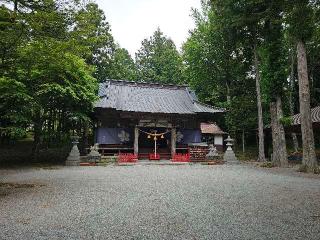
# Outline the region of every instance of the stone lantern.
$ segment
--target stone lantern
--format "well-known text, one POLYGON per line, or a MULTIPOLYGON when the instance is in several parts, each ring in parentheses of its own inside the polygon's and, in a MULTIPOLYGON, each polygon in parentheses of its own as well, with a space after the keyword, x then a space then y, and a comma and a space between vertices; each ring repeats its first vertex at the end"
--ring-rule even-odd
POLYGON ((224 155, 224 158, 223 158, 226 163, 231 164, 238 164, 240 163, 236 157, 232 149, 233 144, 234 140, 228 136, 227 140, 226 138, 225 140, 227 148, 227 149, 224 155))
POLYGON ((77 145, 79 142, 79 137, 77 136, 72 136, 72 142, 73 146, 66 161, 66 166, 79 166, 80 164, 80 153, 78 148, 77 145))

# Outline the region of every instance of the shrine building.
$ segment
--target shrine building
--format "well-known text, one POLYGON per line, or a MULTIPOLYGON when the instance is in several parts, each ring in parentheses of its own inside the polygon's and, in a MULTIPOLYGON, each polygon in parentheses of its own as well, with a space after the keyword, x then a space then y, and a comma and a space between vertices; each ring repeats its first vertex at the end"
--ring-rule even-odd
POLYGON ((188 150, 188 145, 200 143, 202 138, 201 131, 201 123, 214 122, 216 117, 220 114, 224 112, 224 110, 199 102, 194 92, 190 90, 188 86, 184 85, 168 85, 156 83, 135 82, 119 80, 109 80, 99 85, 99 98, 94 107, 94 112, 96 123, 95 136, 95 140, 104 155, 112 155, 120 153, 133 153, 137 155, 139 159, 148 159, 151 153, 159 155, 161 159, 170 159, 176 153, 186 153, 188 150))

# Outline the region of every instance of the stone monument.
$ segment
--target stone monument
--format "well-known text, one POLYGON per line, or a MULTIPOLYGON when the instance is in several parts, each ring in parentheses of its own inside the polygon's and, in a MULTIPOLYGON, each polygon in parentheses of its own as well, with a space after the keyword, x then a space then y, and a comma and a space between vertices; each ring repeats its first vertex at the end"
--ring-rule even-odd
POLYGON ((66 166, 79 166, 80 164, 80 154, 79 150, 77 146, 79 137, 77 136, 73 136, 72 138, 72 142, 73 146, 66 161, 66 166))
POLYGON ((228 164, 238 164, 240 163, 238 159, 236 158, 235 154, 232 149, 233 143, 234 140, 230 138, 230 136, 228 136, 228 138, 224 141, 228 143, 226 143, 227 149, 224 155, 224 161, 228 164))
POLYGON ((219 155, 216 148, 213 144, 209 144, 209 151, 207 155, 206 154, 206 159, 211 160, 217 159, 219 156, 219 155))
POLYGON ((87 157, 89 162, 95 162, 93 163, 100 161, 101 159, 101 155, 98 151, 99 147, 97 146, 100 145, 96 143, 96 144, 93 145, 95 146, 91 146, 90 151, 90 152, 87 157))

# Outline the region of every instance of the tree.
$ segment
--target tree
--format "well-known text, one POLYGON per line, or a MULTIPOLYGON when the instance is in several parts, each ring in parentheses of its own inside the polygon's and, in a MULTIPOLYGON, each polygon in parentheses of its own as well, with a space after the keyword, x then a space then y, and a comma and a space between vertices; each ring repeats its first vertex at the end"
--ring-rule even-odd
MULTIPOLYGON (((293 116, 295 112, 294 111, 294 97, 293 97, 295 93, 295 51, 296 53, 295 48, 291 48, 293 49, 290 49, 290 53, 291 61, 290 68, 289 87, 289 103, 290 115, 293 116)), ((293 143, 294 151, 297 152, 298 152, 299 144, 297 136, 298 135, 294 132, 292 132, 291 135, 293 143)))
POLYGON ((261 23, 264 11, 266 10, 266 6, 263 2, 259 1, 225 0, 224 1, 214 0, 213 3, 219 7, 219 12, 224 20, 224 25, 228 26, 231 25, 235 28, 236 37, 233 39, 244 46, 248 45, 249 47, 242 49, 249 51, 252 66, 254 70, 252 74, 255 76, 258 119, 258 126, 259 148, 258 161, 265 162, 264 141, 264 134, 263 113, 262 108, 261 81, 259 65, 260 65, 259 52, 259 47, 261 44, 262 34, 261 23))
POLYGON ((115 50, 111 60, 109 75, 108 77, 113 79, 132 80, 138 80, 138 74, 134 60, 132 58, 127 50, 123 48, 117 47, 115 50))
POLYGON ((297 62, 299 86, 299 100, 301 119, 302 144, 303 148, 303 164, 308 171, 314 171, 317 167, 317 161, 315 153, 314 137, 311 118, 310 101, 310 91, 308 73, 308 68, 306 50, 306 43, 311 37, 314 24, 313 19, 313 11, 308 0, 298 0, 296 1, 290 1, 290 8, 288 11, 288 15, 289 31, 296 42, 297 50, 297 62))
POLYGON ((163 35, 159 27, 149 39, 143 39, 141 47, 136 54, 136 63, 139 75, 139 79, 146 81, 152 81, 164 83, 182 83, 183 81, 182 75, 183 67, 182 60, 177 50, 175 45, 172 40, 163 35))
POLYGON ((50 0, 40 1, 15 1, 6 1, 15 5, 12 11, 6 6, 2 6, 1 11, 4 17, 0 19, 0 31, 7 33, 9 37, 1 37, 4 47, 0 49, 5 53, 1 59, 0 92, 1 98, 0 111, 2 115, 0 119, 0 126, 5 129, 7 133, 13 130, 20 132, 28 127, 33 127, 34 137, 34 144, 33 153, 36 158, 41 142, 45 141, 50 142, 56 135, 60 138, 62 134, 68 134, 73 127, 74 118, 88 119, 88 115, 92 109, 93 103, 96 99, 97 84, 96 79, 92 76, 94 68, 88 65, 83 58, 87 46, 83 42, 75 40, 73 33, 70 29, 74 26, 71 20, 74 12, 67 10, 66 1, 54 1, 50 0))
POLYGON ((2 140, 6 139, 7 141, 14 140, 24 136, 26 133, 25 129, 28 125, 29 121, 29 117, 31 113, 30 106, 29 101, 30 103, 31 98, 27 91, 25 84, 22 83, 16 80, 5 77, 1 77, 0 80, 0 131, 2 136, 2 140))
POLYGON ((44 42, 31 42, 25 47, 21 49, 18 72, 20 72, 19 80, 27 86, 28 95, 33 98, 30 102, 33 108, 31 117, 34 127, 34 153, 36 154, 39 148, 44 127, 50 128, 58 115, 61 112, 61 116, 68 114, 69 116, 83 114, 85 115, 91 112, 93 102, 96 100, 97 82, 92 76, 92 70, 85 64, 84 60, 75 55, 64 50, 68 48, 67 44, 48 40, 44 42))
POLYGON ((265 90, 270 102, 270 111, 272 135, 273 147, 273 151, 272 160, 274 165, 284 167, 288 165, 288 163, 284 127, 281 121, 283 117, 282 104, 282 97, 284 94, 284 88, 286 81, 286 73, 285 69, 286 64, 284 50, 283 37, 282 18, 283 4, 270 2, 267 6, 267 10, 264 19, 265 23, 264 26, 265 30, 264 35, 265 40, 262 47, 262 62, 263 67, 262 72, 263 82, 265 90))
POLYGON ((238 40, 240 34, 238 33, 237 26, 231 22, 231 17, 226 19, 227 8, 225 2, 211 1, 202 1, 202 11, 194 10, 193 16, 197 27, 191 32, 189 37, 183 47, 183 57, 186 65, 185 74, 186 78, 191 86, 195 89, 200 99, 205 102, 218 106, 227 108, 226 119, 226 124, 229 131, 236 137, 238 133, 246 133, 252 131, 256 128, 256 122, 255 89, 254 81, 250 72, 251 60, 248 42, 238 40))
POLYGON ((111 34, 111 29, 109 24, 106 20, 103 10, 99 9, 98 5, 95 3, 90 3, 83 6, 80 10, 73 13, 72 19, 73 19, 72 23, 74 26, 73 30, 71 33, 71 38, 76 38, 76 43, 79 47, 79 51, 81 52, 81 57, 83 57, 87 64, 95 66, 95 71, 94 75, 96 79, 100 82, 102 82, 109 78, 110 76, 112 57, 115 53, 116 46, 114 42, 113 36, 111 34))

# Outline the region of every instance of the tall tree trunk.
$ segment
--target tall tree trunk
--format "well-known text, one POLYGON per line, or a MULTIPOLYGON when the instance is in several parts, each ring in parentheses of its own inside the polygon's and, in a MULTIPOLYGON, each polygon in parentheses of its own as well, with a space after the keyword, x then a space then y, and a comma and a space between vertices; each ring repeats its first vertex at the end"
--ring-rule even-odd
POLYGON ((300 105, 301 125, 302 139, 303 151, 303 159, 302 163, 306 166, 307 171, 314 171, 315 168, 317 168, 317 163, 315 151, 314 138, 312 125, 310 103, 310 95, 308 74, 307 67, 307 62, 305 44, 300 40, 297 44, 297 61, 298 69, 299 91, 299 101, 300 105))
POLYGON ((242 152, 245 153, 245 133, 243 128, 242 131, 242 152))
POLYGON ((87 154, 87 152, 86 148, 89 147, 88 137, 89 131, 89 123, 86 121, 84 121, 83 126, 83 147, 82 151, 86 154, 87 154))
POLYGON ((226 95, 227 99, 227 103, 230 104, 231 102, 230 88, 228 82, 226 82, 226 83, 227 97, 226 95))
POLYGON ((258 161, 263 162, 265 161, 264 140, 264 129, 262 107, 261 97, 260 78, 259 65, 259 61, 256 46, 255 44, 254 49, 254 61, 256 80, 256 87, 257 99, 258 119, 258 128, 259 146, 259 150, 258 161))
MULTIPOLYGON (((290 82, 289 100, 289 104, 290 114, 292 117, 294 114, 294 105, 293 101, 294 85, 294 69, 295 53, 293 49, 291 56, 291 65, 290 82)), ((296 133, 294 132, 292 132, 291 135, 293 143, 294 151, 297 152, 298 152, 299 145, 296 133)))
POLYGON ((283 115, 282 110, 282 105, 281 98, 277 96, 276 102, 271 102, 270 105, 271 122, 272 134, 272 138, 273 152, 272 161, 275 166, 285 167, 288 166, 288 163, 286 147, 285 135, 284 128, 280 121, 283 115))
POLYGON ((43 123, 41 117, 41 111, 39 110, 37 110, 35 114, 34 123, 34 138, 32 152, 32 158, 35 160, 39 159, 38 158, 41 142, 41 136, 43 123))

